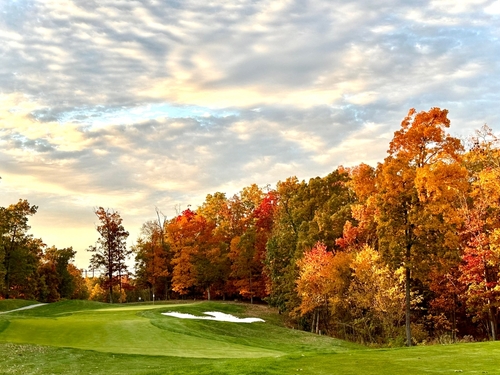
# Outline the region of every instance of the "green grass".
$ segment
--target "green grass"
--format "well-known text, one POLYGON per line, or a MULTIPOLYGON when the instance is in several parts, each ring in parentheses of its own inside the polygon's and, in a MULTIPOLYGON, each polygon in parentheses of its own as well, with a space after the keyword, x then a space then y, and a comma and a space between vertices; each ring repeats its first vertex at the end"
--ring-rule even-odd
POLYGON ((406 374, 500 374, 500 343, 483 343, 374 350, 330 338, 284 328, 278 315, 263 306, 252 306, 230 303, 199 302, 193 303, 174 303, 163 305, 110 305, 84 301, 67 301, 0 315, 0 374, 235 374, 406 374), (243 317, 248 316, 262 317, 267 322, 247 324, 199 320, 187 320, 161 315, 164 311, 175 311, 201 315, 207 311, 220 311, 243 317))
POLYGON ((7 300, 0 300, 0 312, 3 312, 12 310, 32 305, 38 303, 37 301, 33 301, 14 299, 11 299, 7 300))

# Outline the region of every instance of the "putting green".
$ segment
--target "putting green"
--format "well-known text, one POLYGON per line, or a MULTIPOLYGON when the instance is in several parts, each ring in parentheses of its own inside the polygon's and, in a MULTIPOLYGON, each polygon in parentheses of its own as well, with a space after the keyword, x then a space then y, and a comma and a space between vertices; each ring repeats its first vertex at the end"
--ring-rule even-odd
MULTIPOLYGON (((151 323, 150 319, 141 316, 136 313, 142 310, 165 309, 165 306, 150 306, 132 306, 81 311, 72 311, 70 315, 64 314, 47 317, 38 317, 8 318, 10 323, 0 334, 0 342, 23 343, 61 347, 66 347, 115 353, 170 356, 201 358, 255 358, 259 357, 280 356, 286 353, 278 351, 220 340, 186 335, 181 332, 172 332, 167 329, 163 329, 151 323)), ((165 320, 174 318, 163 317, 165 320)), ((169 305, 169 309, 176 305, 169 305)), ((215 324, 220 322, 211 322, 215 324)))

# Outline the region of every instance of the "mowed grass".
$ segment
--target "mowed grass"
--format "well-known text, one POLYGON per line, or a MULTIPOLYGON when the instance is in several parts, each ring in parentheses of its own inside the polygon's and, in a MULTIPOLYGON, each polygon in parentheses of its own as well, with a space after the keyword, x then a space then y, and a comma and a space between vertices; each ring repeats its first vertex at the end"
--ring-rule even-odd
POLYGON ((208 302, 174 303, 163 305, 110 305, 84 301, 66 301, 32 309, 0 315, 0 374, 292 374, 451 374, 455 373, 478 374, 500 374, 500 345, 496 343, 483 343, 374 350, 330 338, 285 328, 281 323, 280 316, 263 306, 208 302), (160 315, 166 311, 174 311, 200 315, 208 311, 220 311, 242 317, 261 317, 267 322, 247 324, 199 320, 188 320, 160 315))

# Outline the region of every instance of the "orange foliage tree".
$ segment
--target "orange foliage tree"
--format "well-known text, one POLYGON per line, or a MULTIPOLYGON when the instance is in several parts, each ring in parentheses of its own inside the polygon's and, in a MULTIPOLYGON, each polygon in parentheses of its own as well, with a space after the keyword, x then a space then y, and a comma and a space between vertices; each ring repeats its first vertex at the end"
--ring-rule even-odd
POLYGON ((172 289, 181 295, 185 295, 200 288, 207 293, 207 299, 211 298, 211 287, 218 282, 221 276, 220 269, 220 248, 217 239, 213 237, 214 223, 207 221, 204 217, 189 209, 187 209, 171 221, 167 226, 167 240, 173 255, 172 263, 173 267, 172 276, 172 289))
POLYGON ((256 189, 256 186, 252 186, 252 190, 247 190, 242 192, 243 201, 246 208, 244 231, 241 236, 237 236, 232 239, 229 256, 231 260, 231 275, 236 289, 240 295, 250 298, 252 304, 254 297, 262 298, 266 297, 267 293, 266 287, 267 283, 267 276, 264 270, 264 263, 266 251, 266 245, 272 229, 272 218, 276 204, 276 195, 274 191, 268 192, 265 196, 261 189, 256 189))
POLYGON ((171 285, 171 251, 165 239, 164 229, 165 225, 160 219, 157 221, 149 221, 145 223, 141 229, 141 234, 133 248, 135 254, 135 262, 136 276, 138 285, 146 286, 150 291, 154 301, 156 295, 168 299, 171 285))
POLYGON ((424 280, 425 274, 431 266, 437 264, 436 259, 445 256, 458 258, 458 220, 455 214, 458 209, 458 197, 466 180, 466 172, 457 162, 463 149, 460 141, 445 133, 445 129, 449 127, 448 111, 433 107, 429 112, 417 112, 412 108, 401 124, 401 129, 395 132, 389 148, 389 156, 377 168, 377 225, 380 249, 384 259, 395 269, 405 267, 406 323, 406 337, 408 347, 412 344, 410 321, 410 291, 412 278, 424 280))
POLYGON ((488 322, 489 330, 493 340, 497 340, 500 302, 500 163, 500 151, 497 146, 500 141, 494 136, 489 128, 483 127, 475 136, 473 149, 467 154, 467 163, 470 173, 471 186, 467 201, 463 206, 465 224, 461 233, 463 237, 464 247, 463 261, 460 266, 460 280, 465 288, 464 299, 468 309, 476 319, 488 322))
POLYGON ((352 219, 347 221, 344 225, 343 230, 342 237, 336 239, 336 245, 345 250, 359 250, 366 245, 376 248, 377 242, 376 224, 374 219, 376 211, 375 199, 376 187, 376 182, 375 169, 367 164, 361 164, 355 167, 346 169, 350 179, 346 184, 355 197, 355 201, 350 207, 352 219))
POLYGON ((312 313, 313 317, 311 330, 320 333, 321 320, 325 325, 331 313, 335 313, 336 310, 345 308, 346 294, 349 283, 350 270, 349 266, 350 260, 350 254, 343 252, 333 253, 328 251, 326 247, 323 243, 319 242, 309 251, 305 252, 303 258, 297 261, 299 272, 299 276, 296 282, 300 303, 298 310, 301 315, 312 313))

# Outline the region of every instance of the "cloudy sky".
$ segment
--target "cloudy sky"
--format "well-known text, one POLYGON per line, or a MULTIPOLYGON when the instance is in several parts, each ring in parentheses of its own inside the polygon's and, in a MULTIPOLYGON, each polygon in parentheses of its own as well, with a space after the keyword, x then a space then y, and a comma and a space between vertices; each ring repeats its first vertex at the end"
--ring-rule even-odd
POLYGON ((133 243, 143 222, 154 218, 156 206, 171 219, 178 208, 201 205, 207 193, 224 192, 229 196, 254 182, 263 187, 293 175, 303 179, 326 175, 340 165, 373 164, 383 160, 391 137, 410 107, 422 111, 435 107, 448 108, 452 134, 465 137, 484 124, 500 131, 500 0, 375 1, 261 0, 202 1, 198 0, 1 0, 0 9, 0 206, 6 206, 23 198, 39 206, 39 211, 31 221, 32 233, 50 246, 72 246, 78 251, 77 266, 86 268, 89 256, 84 250, 96 241, 94 206, 118 210, 133 243))

